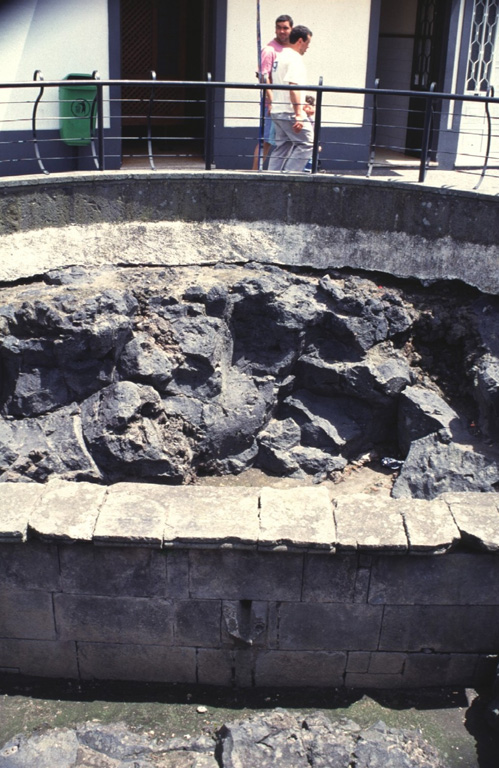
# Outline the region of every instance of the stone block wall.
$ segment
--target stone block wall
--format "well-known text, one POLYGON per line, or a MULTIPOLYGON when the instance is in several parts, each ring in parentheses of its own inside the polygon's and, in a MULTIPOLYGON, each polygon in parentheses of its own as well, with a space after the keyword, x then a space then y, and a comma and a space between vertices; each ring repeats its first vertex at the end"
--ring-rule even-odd
POLYGON ((493 494, 449 494, 431 502, 358 496, 333 499, 323 485, 282 490, 273 488, 172 487, 129 483, 107 487, 54 480, 45 485, 0 483, 0 670, 7 673, 66 678, 155 681, 227 686, 417 687, 455 685, 476 686, 492 678, 499 651, 499 498, 493 494))

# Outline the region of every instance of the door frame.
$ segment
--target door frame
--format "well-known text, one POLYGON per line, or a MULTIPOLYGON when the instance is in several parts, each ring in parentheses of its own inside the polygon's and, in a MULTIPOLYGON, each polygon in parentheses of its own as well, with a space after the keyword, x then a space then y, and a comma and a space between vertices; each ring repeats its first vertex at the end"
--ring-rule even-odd
MULTIPOLYGON (((411 77, 411 91, 429 91, 434 82, 436 85, 435 91, 443 90, 448 49, 452 4, 452 0, 418 0, 411 77), (430 18, 432 9, 435 14, 430 18)), ((427 100, 413 96, 409 101, 405 148, 405 153, 411 156, 420 157, 427 100)), ((437 104, 434 112, 430 137, 430 159, 435 159, 441 122, 441 110, 437 104)))

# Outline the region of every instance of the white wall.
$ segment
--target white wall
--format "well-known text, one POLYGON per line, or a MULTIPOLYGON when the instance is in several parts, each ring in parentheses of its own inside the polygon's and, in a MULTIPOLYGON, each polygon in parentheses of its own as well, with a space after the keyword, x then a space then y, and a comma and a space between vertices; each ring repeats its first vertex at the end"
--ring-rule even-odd
MULTIPOLYGON (((35 70, 40 69, 45 80, 60 79, 71 73, 91 73, 97 69, 102 79, 109 78, 108 31, 108 15, 107 0, 16 0, 0 3, 0 69, 2 82, 31 81, 35 70)), ((38 93, 37 89, 25 89, 15 92, 0 91, 0 130, 29 130, 32 110, 32 104, 38 93)), ((57 128, 59 124, 58 118, 57 89, 46 90, 38 111, 38 128, 57 128)))
MULTIPOLYGON (((322 74, 325 85, 336 85, 356 87, 365 87, 367 63, 371 0, 309 0, 305 3, 298 0, 261 0, 261 15, 262 45, 274 38, 275 18, 284 13, 291 15, 295 24, 304 24, 313 31, 312 42, 305 56, 309 83, 316 84, 322 74)), ((228 0, 227 21, 227 55, 226 80, 233 82, 254 82, 257 68, 256 0, 228 0)), ((362 97, 341 95, 325 97, 324 121, 352 125, 362 124, 362 97), (331 105, 342 105, 339 109, 331 105)), ((240 126, 253 124, 258 117, 258 95, 243 91, 227 93, 226 112, 226 126, 240 126)))

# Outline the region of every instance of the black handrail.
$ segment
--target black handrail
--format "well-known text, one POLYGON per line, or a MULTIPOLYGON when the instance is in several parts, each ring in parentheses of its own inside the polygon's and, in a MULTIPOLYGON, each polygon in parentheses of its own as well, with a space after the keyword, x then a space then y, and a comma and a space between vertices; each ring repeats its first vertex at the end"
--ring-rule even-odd
MULTIPOLYGON (((314 121, 314 136, 312 158, 312 174, 317 173, 318 169, 319 148, 322 113, 322 90, 317 91, 316 99, 314 121)), ((319 86, 323 85, 322 75, 319 80, 319 86)))
MULTIPOLYGON (((149 161, 151 170, 155 171, 157 169, 155 167, 152 149, 152 111, 154 99, 154 88, 151 88, 147 118, 147 131, 148 153, 149 161)), ((155 70, 151 70, 151 79, 155 82, 157 78, 155 70)))
MULTIPOLYGON (((251 83, 227 81, 213 81, 210 76, 204 81, 157 80, 152 84, 150 79, 111 79, 98 81, 103 87, 144 86, 195 88, 205 87, 209 89, 261 90, 262 86, 260 83, 251 83)), ((414 97, 416 92, 412 90, 386 89, 371 87, 361 88, 353 87, 320 85, 311 83, 302 85, 278 85, 270 84, 264 87, 273 90, 302 90, 316 92, 320 90, 324 93, 331 93, 359 95, 381 95, 414 97)), ((451 101, 493 102, 499 100, 489 96, 471 95, 443 92, 418 91, 417 96, 424 99, 429 97, 451 101)), ((80 78, 76 80, 56 80, 44 81, 44 88, 57 87, 64 85, 88 85, 92 80, 85 80, 80 78)), ((0 82, 0 89, 24 89, 33 87, 33 81, 12 81, 4 83, 0 82)))
MULTIPOLYGON (((92 79, 43 81, 42 87, 38 81, 44 79, 37 69, 34 81, 0 83, 0 93, 3 89, 20 90, 37 86, 40 90, 33 107, 32 124, 34 150, 39 167, 44 173, 48 173, 42 160, 37 136, 36 115, 38 105, 46 89, 66 85, 88 85, 91 81, 97 86, 97 107, 98 169, 105 170, 103 89, 107 87, 144 86, 151 88, 152 99, 156 87, 181 88, 185 89, 202 87, 206 95, 205 142, 205 168, 211 169, 213 162, 214 117, 215 89, 227 90, 252 91, 262 90, 262 83, 214 82, 209 74, 206 81, 193 81, 101 80, 95 70, 92 79)), ((488 122, 488 135, 487 150, 482 170, 482 179, 488 168, 490 155, 492 132, 491 127, 489 105, 499 103, 490 89, 486 95, 477 95, 436 92, 434 83, 429 92, 418 92, 418 98, 426 100, 425 120, 419 177, 419 181, 424 181, 428 164, 429 149, 434 109, 437 102, 465 102, 484 103, 488 122)), ((341 86, 325 86, 322 81, 317 85, 313 84, 293 86, 293 90, 301 90, 315 93, 319 108, 316 113, 316 125, 317 135, 323 125, 320 112, 321 102, 324 94, 373 95, 373 122, 371 128, 371 142, 369 148, 368 174, 372 171, 377 123, 377 101, 380 96, 414 97, 414 90, 381 89, 378 82, 371 88, 353 88, 341 86)), ((290 90, 292 86, 267 84, 263 89, 280 90, 290 90)), ((361 109, 367 110, 366 102, 361 109)), ((316 155, 316 167, 319 162, 316 155)), ((318 149, 318 139, 315 143, 318 149)))
POLYGON ((211 170, 213 162, 213 133, 214 111, 214 90, 208 86, 212 85, 211 73, 207 73, 207 79, 205 83, 205 88, 206 92, 205 99, 205 170, 211 170))
MULTIPOLYGON (((42 160, 38 145, 38 142, 36 126, 36 118, 38 105, 43 95, 45 89, 41 85, 38 96, 34 104, 32 116, 32 131, 34 147, 37 161, 41 170, 44 174, 48 175, 49 171, 45 167, 42 160)), ((35 70, 33 78, 35 82, 44 80, 43 76, 40 70, 35 70)))
MULTIPOLYGON (((492 124, 489 106, 489 102, 485 102, 485 110, 487 122, 487 143, 484 161, 480 177, 477 183, 474 188, 474 190, 478 190, 485 176, 488 164, 490 153, 491 142, 492 132, 492 124)), ((486 94, 494 97, 494 87, 490 85, 486 94)))
POLYGON ((429 162, 429 151, 431 132, 433 121, 433 107, 434 103, 433 98, 433 93, 436 87, 436 83, 434 81, 430 87, 430 92, 426 99, 425 108, 425 115, 422 142, 419 175, 419 182, 424 182, 429 162))
MULTIPOLYGON (((264 136, 266 113, 266 108, 267 90, 262 88, 260 95, 259 129, 258 148, 258 170, 263 170, 263 156, 264 136)), ((267 84, 267 75, 263 73, 261 81, 263 84, 267 84)))
MULTIPOLYGON (((100 171, 100 161, 95 148, 95 116, 99 114, 98 99, 98 88, 96 91, 92 104, 89 117, 90 123, 90 132, 89 130, 92 156, 96 168, 100 171)), ((92 79, 99 79, 98 71, 94 70, 92 74, 92 79)), ((100 142, 100 130, 98 130, 98 142, 100 142)))
MULTIPOLYGON (((376 144, 377 132, 377 93, 374 91, 373 98, 371 132, 368 166, 366 177, 370 178, 374 165, 376 144)), ((376 89, 378 89, 380 81, 377 77, 374 84, 376 89)))
MULTIPOLYGON (((92 74, 92 78, 95 82, 97 89, 97 113, 98 135, 98 170, 105 171, 104 131, 104 107, 103 90, 104 84, 100 79, 100 75, 96 69, 92 74)), ((93 148, 95 158, 95 152, 93 148)))

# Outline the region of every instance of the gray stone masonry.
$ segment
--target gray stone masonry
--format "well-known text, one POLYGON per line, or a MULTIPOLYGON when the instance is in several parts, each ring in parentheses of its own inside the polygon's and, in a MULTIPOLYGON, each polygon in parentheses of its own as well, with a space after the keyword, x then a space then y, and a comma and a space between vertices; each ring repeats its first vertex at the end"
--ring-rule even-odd
POLYGON ((0 671, 35 676, 190 683, 229 686, 343 686, 385 688, 457 685, 476 686, 492 677, 499 652, 499 497, 495 494, 444 494, 432 502, 358 495, 334 499, 324 485, 283 490, 272 488, 175 487, 123 482, 110 487, 53 480, 44 485, 0 483, 0 671))

